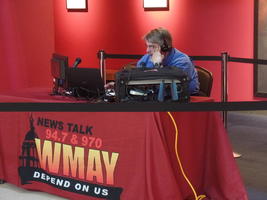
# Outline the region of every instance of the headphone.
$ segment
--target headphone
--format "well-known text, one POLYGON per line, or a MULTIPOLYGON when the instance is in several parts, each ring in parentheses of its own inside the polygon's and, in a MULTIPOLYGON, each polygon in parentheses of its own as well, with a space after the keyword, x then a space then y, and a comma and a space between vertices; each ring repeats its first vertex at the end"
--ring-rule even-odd
POLYGON ((170 47, 169 47, 165 38, 163 40, 163 45, 161 47, 161 51, 163 52, 167 52, 172 48, 170 47))
POLYGON ((169 46, 167 41, 165 37, 162 32, 158 29, 155 29, 160 35, 162 42, 163 40, 163 45, 159 46, 161 47, 161 51, 163 52, 167 52, 171 50, 169 49, 173 48, 169 46))

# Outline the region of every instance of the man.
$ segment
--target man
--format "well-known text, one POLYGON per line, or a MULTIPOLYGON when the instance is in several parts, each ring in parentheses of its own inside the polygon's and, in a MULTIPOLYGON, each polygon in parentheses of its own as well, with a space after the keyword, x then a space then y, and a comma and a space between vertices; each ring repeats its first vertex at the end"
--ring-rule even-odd
POLYGON ((197 95, 199 91, 199 84, 197 72, 193 64, 190 59, 187 55, 172 47, 172 39, 171 35, 168 30, 162 28, 158 28, 152 30, 145 35, 144 38, 147 48, 147 53, 137 62, 137 67, 145 67, 149 68, 158 67, 171 66, 175 66, 181 69, 186 72, 189 78, 189 93, 192 95, 197 95))

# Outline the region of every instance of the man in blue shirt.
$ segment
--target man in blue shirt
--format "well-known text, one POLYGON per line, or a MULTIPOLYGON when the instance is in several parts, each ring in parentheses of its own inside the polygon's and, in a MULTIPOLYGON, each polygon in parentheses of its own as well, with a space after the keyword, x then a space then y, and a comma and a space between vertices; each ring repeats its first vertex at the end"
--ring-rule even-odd
POLYGON ((146 43, 147 49, 147 53, 137 62, 137 67, 145 67, 149 68, 158 67, 171 66, 175 66, 181 69, 186 72, 189 78, 189 93, 192 95, 197 95, 199 91, 199 86, 198 75, 196 70, 193 64, 190 59, 187 55, 172 47, 172 39, 171 35, 168 30, 162 28, 158 28, 152 30, 143 37, 146 43))

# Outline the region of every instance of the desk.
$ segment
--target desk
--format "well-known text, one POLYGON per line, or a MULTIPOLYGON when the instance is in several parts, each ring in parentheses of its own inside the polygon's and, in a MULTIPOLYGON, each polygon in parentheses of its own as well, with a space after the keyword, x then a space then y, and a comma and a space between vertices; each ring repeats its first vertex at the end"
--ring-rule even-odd
MULTIPOLYGON (((74 112, 65 113, 55 112, 1 112, 0 117, 0 178, 25 189, 39 190, 58 195, 71 199, 77 199, 148 200, 171 200, 194 199, 193 191, 182 174, 175 151, 175 138, 176 134, 174 125, 169 115, 164 112, 98 112, 94 113, 74 112)), ((232 155, 232 150, 218 112, 173 112, 172 115, 178 127, 178 155, 187 178, 198 195, 205 194, 207 199, 232 200, 246 200, 247 196, 237 167, 232 155)))

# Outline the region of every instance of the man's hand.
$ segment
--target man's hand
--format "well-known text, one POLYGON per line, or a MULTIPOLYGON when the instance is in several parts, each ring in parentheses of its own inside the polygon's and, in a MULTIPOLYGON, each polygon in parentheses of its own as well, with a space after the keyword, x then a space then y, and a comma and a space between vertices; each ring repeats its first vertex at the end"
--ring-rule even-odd
POLYGON ((104 85, 105 90, 106 89, 114 89, 115 83, 116 82, 110 82, 104 85))
POLYGON ((151 57, 151 62, 152 60, 153 64, 161 64, 164 57, 164 55, 162 55, 160 51, 160 47, 159 46, 155 48, 153 53, 151 57))

